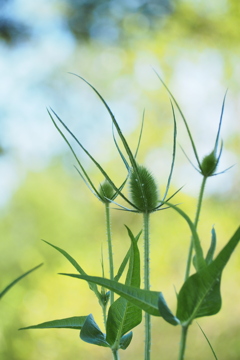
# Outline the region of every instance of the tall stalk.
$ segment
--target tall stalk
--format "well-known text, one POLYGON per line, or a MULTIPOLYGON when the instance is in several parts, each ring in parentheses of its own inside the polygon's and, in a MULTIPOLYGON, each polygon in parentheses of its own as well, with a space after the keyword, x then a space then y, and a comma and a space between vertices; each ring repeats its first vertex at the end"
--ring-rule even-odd
MULTIPOLYGON (((108 247, 109 264, 110 280, 114 280, 114 270, 113 253, 112 244, 111 227, 110 208, 110 203, 108 202, 105 203, 106 224, 107 239, 108 247)), ((120 360, 119 354, 118 350, 114 349, 112 349, 113 360, 120 360)), ((112 290, 110 293, 110 305, 112 305, 114 301, 114 293, 112 290)), ((104 317, 105 319, 107 318, 106 313, 106 308, 105 306, 104 313, 104 317)), ((105 328, 106 326, 106 320, 105 321, 105 328)))
MULTIPOLYGON (((195 227, 196 230, 198 225, 200 214, 202 206, 204 192, 207 178, 207 176, 203 176, 203 178, 198 198, 197 207, 194 223, 195 227)), ((178 360, 184 360, 185 348, 186 348, 187 334, 189 325, 185 326, 182 326, 181 336, 180 343, 179 356, 178 360)), ((190 273, 190 269, 192 261, 193 251, 193 238, 191 238, 186 269, 185 278, 185 282, 188 278, 190 273)))
POLYGON ((189 325, 185 326, 182 326, 181 333, 180 347, 179 351, 179 355, 178 360, 184 360, 185 349, 186 347, 187 334, 189 326, 189 325))
MULTIPOLYGON (((109 202, 105 202, 106 223, 107 238, 108 248, 109 264, 110 280, 114 280, 114 269, 113 254, 112 245, 111 228, 110 211, 109 202)), ((110 294, 110 303, 111 305, 114 301, 114 292, 111 291, 110 294)))
MULTIPOLYGON (((197 208, 195 218, 194 224, 196 229, 198 224, 201 210, 202 206, 203 197, 206 183, 207 177, 204 176, 202 182, 198 198, 197 208)), ((185 282, 188 278, 190 273, 190 269, 192 261, 193 247, 193 240, 191 237, 191 239, 188 256, 186 269, 185 276, 185 282)))
MULTIPOLYGON (((144 235, 144 289, 146 290, 150 290, 150 252, 149 225, 150 215, 148 212, 144 212, 146 213, 143 213, 144 235)), ((151 318, 149 313, 145 312, 145 355, 144 359, 146 360, 150 360, 151 344, 151 318)))
POLYGON ((113 358, 113 360, 120 360, 119 354, 117 350, 112 350, 113 358))

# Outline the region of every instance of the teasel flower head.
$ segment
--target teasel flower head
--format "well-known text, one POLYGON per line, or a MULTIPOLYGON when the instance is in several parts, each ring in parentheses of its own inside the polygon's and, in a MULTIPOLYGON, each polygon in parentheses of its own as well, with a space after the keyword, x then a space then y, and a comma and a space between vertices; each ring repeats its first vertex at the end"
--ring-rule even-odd
POLYGON ((175 115, 173 104, 171 103, 174 124, 173 139, 173 149, 171 165, 165 192, 161 200, 159 195, 155 179, 146 167, 138 164, 136 160, 141 140, 144 120, 144 114, 143 112, 142 123, 139 137, 137 147, 133 154, 110 108, 100 93, 96 89, 96 88, 79 75, 71 74, 78 77, 91 87, 100 99, 107 110, 111 118, 113 130, 113 139, 119 154, 127 170, 125 179, 119 187, 115 183, 97 161, 86 149, 82 144, 55 112, 51 108, 48 112, 55 126, 68 145, 74 156, 78 164, 77 171, 87 186, 98 199, 104 203, 110 202, 115 204, 122 210, 142 213, 146 212, 150 213, 161 209, 165 202, 171 199, 180 189, 167 199, 167 196, 172 176, 175 161, 176 151, 176 141, 177 131, 175 115), (102 173, 104 180, 97 189, 81 163, 67 138, 55 121, 54 117, 58 120, 65 129, 77 143, 80 147, 102 173), (122 190, 129 180, 130 194, 129 198, 123 194, 122 190), (127 202, 129 208, 121 205, 115 202, 117 195, 127 202), (116 138, 115 133, 116 132, 122 144, 125 154, 121 150, 116 138))
POLYGON ((173 102, 176 106, 182 118, 186 128, 192 147, 196 161, 198 162, 195 166, 186 154, 183 149, 182 149, 189 161, 196 170, 205 178, 218 175, 223 173, 233 167, 231 166, 221 172, 217 172, 217 170, 222 153, 223 147, 223 140, 219 146, 220 133, 222 124, 224 110, 227 91, 226 92, 223 99, 221 110, 220 118, 215 143, 212 151, 210 151, 208 155, 204 156, 201 162, 190 130, 186 119, 178 103, 173 95, 167 86, 158 74, 156 73, 159 79, 169 94, 173 102))

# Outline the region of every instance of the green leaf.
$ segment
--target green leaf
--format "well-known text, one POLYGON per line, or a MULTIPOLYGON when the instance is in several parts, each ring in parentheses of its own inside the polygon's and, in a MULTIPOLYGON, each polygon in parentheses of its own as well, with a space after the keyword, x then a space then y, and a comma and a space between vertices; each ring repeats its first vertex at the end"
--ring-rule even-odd
POLYGON ((142 310, 138 307, 133 304, 122 297, 120 297, 113 303, 109 309, 107 321, 107 327, 106 331, 107 333, 106 340, 111 346, 119 348, 122 336, 135 327, 141 323, 142 319, 142 310))
POLYGON ((218 360, 217 356, 207 336, 203 330, 198 322, 197 323, 197 324, 205 338, 208 344, 215 359, 216 360, 218 360))
POLYGON ((129 333, 123 336, 122 337, 120 340, 120 342, 119 347, 124 350, 127 349, 127 348, 130 344, 132 340, 133 334, 134 333, 130 332, 129 333))
POLYGON ((161 82, 169 94, 171 98, 175 104, 182 118, 184 123, 190 140, 193 150, 195 157, 200 168, 200 163, 199 156, 198 156, 195 144, 193 140, 193 138, 186 119, 178 103, 173 95, 167 86, 157 72, 154 69, 154 71, 161 82))
POLYGON ((111 185, 114 188, 118 195, 119 195, 127 202, 131 205, 133 206, 133 205, 128 199, 121 191, 125 183, 125 181, 124 180, 123 185, 120 186, 120 188, 117 187, 105 171, 101 166, 95 159, 87 150, 81 143, 77 138, 71 131, 67 126, 61 119, 54 111, 52 108, 51 110, 54 114, 58 120, 64 127, 67 131, 73 138, 81 148, 91 160, 97 167, 100 171, 104 177, 111 185))
POLYGON ((167 196, 170 185, 173 172, 175 162, 176 154, 176 145, 177 133, 177 129, 175 113, 174 108, 172 102, 171 103, 172 110, 174 123, 173 140, 173 152, 170 171, 168 178, 166 189, 164 195, 162 199, 162 201, 166 201, 165 200, 167 196))
MULTIPOLYGON (((73 257, 70 255, 64 250, 44 240, 41 241, 43 241, 47 244, 54 248, 55 249, 63 255, 74 267, 81 275, 87 275, 86 273, 73 257)), ((88 283, 89 287, 95 294, 99 300, 101 299, 101 295, 98 290, 96 284, 88 283)))
MULTIPOLYGON (((115 127, 120 138, 124 148, 128 156, 131 165, 133 170, 134 171, 139 183, 141 184, 140 182, 140 178, 137 163, 135 157, 132 152, 120 128, 118 123, 115 118, 110 108, 107 103, 102 96, 93 85, 92 85, 82 77, 76 74, 72 73, 69 73, 79 78, 84 81, 87 85, 91 87, 94 92, 95 92, 102 102, 107 110, 115 127)), ((136 209, 139 210, 136 205, 135 205, 120 192, 119 191, 119 195, 123 198, 132 206, 136 209)), ((141 188, 143 197, 144 195, 144 188, 142 187, 141 188)), ((126 166, 126 162, 125 157, 123 160, 126 166)), ((120 153, 121 157, 123 156, 120 153)), ((104 172, 101 169, 102 173, 104 172)), ((96 163, 94 159, 93 161, 96 163)), ((96 165, 99 167, 97 164, 96 165)))
MULTIPOLYGON (((83 166, 82 165, 80 161, 72 147, 70 143, 65 136, 58 126, 49 110, 47 108, 47 111, 54 125, 69 147, 77 162, 81 170, 80 172, 77 168, 76 168, 79 174, 84 182, 93 194, 100 200, 101 200, 100 194, 98 192, 83 166), (81 171, 83 172, 84 176, 82 175, 81 171)), ((59 118, 55 112, 53 110, 53 112, 58 119, 60 119, 59 118)))
POLYGON ((1 291, 3 292, 0 292, 0 299, 5 295, 7 291, 9 291, 11 287, 12 287, 19 281, 25 277, 29 274, 43 265, 43 263, 40 264, 26 272, 17 278, 8 285, 1 291))
POLYGON ((106 336, 101 331, 95 321, 92 315, 93 314, 91 314, 87 316, 87 317, 80 333, 80 338, 84 341, 91 344, 98 345, 96 346, 110 347, 106 340, 106 336))
POLYGON ((27 327, 21 328, 18 330, 37 329, 50 329, 54 328, 58 329, 62 328, 69 329, 74 329, 81 330, 87 318, 87 316, 76 316, 74 317, 67 318, 56 320, 54 320, 50 321, 41 323, 41 324, 29 326, 27 327))
POLYGON ((114 131, 114 126, 112 123, 112 133, 114 142, 118 152, 129 174, 131 168, 122 152, 120 148, 116 139, 116 137, 114 131))
MULTIPOLYGON (((115 277, 114 276, 114 280, 119 281, 119 280, 123 273, 125 269, 130 257, 131 251, 132 246, 130 246, 130 248, 127 253, 123 260, 115 277)), ((138 235, 137 235, 135 239, 136 239, 137 242, 142 232, 141 230, 138 235)))
MULTIPOLYGON (((128 301, 122 297, 120 297, 111 305, 109 309, 106 327, 106 341, 114 348, 118 350, 122 336, 131 330, 141 322, 142 318, 142 313, 141 309, 128 301)), ((131 247, 131 253, 130 258, 129 267, 126 279, 126 284, 140 288, 140 258, 139 251, 137 245, 137 240, 139 235, 135 238, 130 229, 126 226, 132 244, 131 247)))
MULTIPOLYGON (((218 130, 215 143, 214 150, 215 156, 217 152, 218 145, 220 134, 222 122, 224 110, 226 97, 227 93, 227 91, 226 91, 224 96, 222 105, 220 118, 218 130)), ((221 151, 220 152, 221 154, 221 151)))
POLYGON ((140 131, 138 139, 137 147, 135 152, 134 157, 137 158, 138 153, 140 146, 141 141, 143 132, 144 121, 145 115, 145 109, 143 112, 142 118, 140 131))
POLYGON ((205 267, 206 265, 205 260, 203 256, 203 253, 199 237, 198 236, 196 229, 193 223, 187 214, 181 209, 175 205, 172 204, 166 201, 165 204, 172 208, 176 211, 185 219, 188 224, 189 227, 192 234, 194 248, 196 255, 196 266, 197 270, 201 270, 200 269, 205 267))
POLYGON ((95 92, 102 102, 107 110, 110 116, 120 138, 127 154, 128 154, 129 159, 131 164, 134 169, 135 171, 136 169, 136 163, 135 158, 131 151, 129 146, 124 136, 123 135, 121 130, 110 108, 104 99, 94 86, 92 85, 86 80, 82 77, 76 74, 72 73, 71 74, 79 78, 84 81, 87 85, 91 87, 94 92, 95 92))
POLYGON ((151 291, 140 289, 130 286, 122 284, 118 282, 103 278, 99 277, 73 274, 61 273, 61 275, 69 276, 87 281, 93 282, 97 284, 105 287, 113 291, 127 300, 132 302, 135 305, 139 307, 143 310, 147 312, 151 315, 160 316, 158 305, 158 300, 160 292, 155 291, 151 291))
POLYGON ((174 316, 170 309, 169 309, 165 300, 162 293, 159 294, 159 298, 158 305, 159 311, 164 320, 173 325, 175 325, 175 326, 180 324, 180 322, 178 318, 174 316))
POLYGON ((181 288, 178 296, 177 317, 183 325, 188 325, 196 318, 204 316, 208 316, 216 314, 220 310, 221 306, 220 281, 222 272, 232 253, 238 244, 240 239, 240 226, 235 233, 216 258, 212 263, 188 278, 181 288))
POLYGON ((205 260, 207 265, 208 265, 213 261, 213 257, 216 247, 216 233, 214 228, 213 227, 211 232, 212 234, 210 247, 206 256, 206 259, 205 260))

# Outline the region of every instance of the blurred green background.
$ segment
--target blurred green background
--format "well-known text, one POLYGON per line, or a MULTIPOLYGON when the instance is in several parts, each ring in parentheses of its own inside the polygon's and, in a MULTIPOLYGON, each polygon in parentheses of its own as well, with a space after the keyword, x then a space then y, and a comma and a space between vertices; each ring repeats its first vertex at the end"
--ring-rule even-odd
MULTIPOLYGON (((72 268, 63 257, 40 240, 44 239, 63 248, 75 257, 88 274, 101 275, 101 248, 107 261, 103 207, 84 185, 74 168, 74 159, 48 117, 46 107, 51 106, 76 134, 82 142, 119 184, 124 179, 125 173, 112 139, 111 120, 99 100, 85 84, 67 72, 78 73, 96 86, 108 102, 132 148, 136 147, 142 114, 145 108, 145 127, 138 161, 148 166, 158 181, 160 193, 164 192, 171 161, 173 124, 169 97, 154 73, 153 68, 162 76, 178 100, 187 119, 201 157, 207 154, 213 149, 224 92, 228 89, 222 132, 224 148, 219 171, 235 164, 227 173, 209 179, 199 230, 204 249, 208 249, 211 229, 214 224, 218 237, 218 252, 231 236, 239 224, 240 92, 240 4, 238 0, 199 1, 189 0, 126 0, 122 1, 112 0, 56 0, 52 1, 2 0, 0 4, 0 196, 0 290, 23 272, 43 261, 45 265, 20 282, 3 297, 0 306, 0 358, 4 360, 50 360, 95 358, 100 360, 112 358, 109 350, 95 347, 80 341, 78 331, 70 330, 35 330, 19 332, 18 328, 49 320, 92 313, 100 326, 103 316, 86 283, 57 275, 58 272, 73 272, 72 268)), ((169 210, 152 215, 151 256, 152 290, 162 290, 172 310, 176 305, 174 287, 179 290, 183 280, 190 234, 186 225, 173 211, 169 210)), ((237 249, 223 274, 222 288, 223 302, 221 313, 212 317, 199 320, 220 359, 236 360, 240 359, 239 290, 240 257, 237 249)), ((189 141, 180 116, 176 111, 178 124, 178 150, 171 192, 184 185, 183 191, 174 199, 193 218, 195 214, 197 196, 201 178, 182 153, 179 144, 183 147, 190 159, 194 161, 189 141)), ((177 359, 180 330, 154 317, 152 359, 177 359)), ((112 228, 114 237, 114 255, 117 269, 129 245, 124 223, 136 234, 141 228, 141 216, 113 210, 112 228)), ((186 359, 213 359, 209 348, 198 327, 194 322, 189 335, 186 359)), ((127 350, 121 352, 121 359, 141 359, 143 349, 143 325, 135 328, 133 342, 127 350)), ((76 147, 80 158, 97 184, 104 180, 80 150, 76 147)))

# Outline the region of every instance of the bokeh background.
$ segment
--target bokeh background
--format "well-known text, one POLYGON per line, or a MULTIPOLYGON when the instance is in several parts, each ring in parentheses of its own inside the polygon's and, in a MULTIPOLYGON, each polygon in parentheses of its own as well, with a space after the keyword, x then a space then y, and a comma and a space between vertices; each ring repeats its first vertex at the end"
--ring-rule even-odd
MULTIPOLYGON (((74 168, 74 158, 49 119, 46 107, 52 107, 76 134, 80 140, 120 185, 126 173, 112 141, 111 119, 100 101, 88 86, 68 72, 81 75, 95 86, 108 102, 132 148, 136 148, 142 115, 145 108, 145 125, 138 161, 148 166, 158 181, 160 193, 164 192, 171 161, 173 123, 169 97, 153 70, 159 73, 175 95, 188 121, 201 158, 210 152, 214 145, 224 94, 228 90, 221 136, 224 141, 224 149, 219 168, 219 172, 233 165, 229 171, 209 180, 199 227, 200 234, 205 252, 209 246, 211 227, 215 226, 218 238, 218 252, 239 226, 240 82, 240 4, 238 0, 149 0, 51 0, 0 0, 0 172, 0 289, 22 273, 42 262, 44 266, 20 282, 0 302, 0 358, 4 360, 50 360, 95 358, 100 360, 112 358, 109 349, 95 347, 80 341, 78 330, 35 330, 18 332, 18 328, 49 320, 92 313, 102 328, 101 312, 87 285, 77 280, 59 276, 57 272, 70 272, 74 270, 61 255, 40 240, 44 239, 63 248, 75 257, 88 274, 101 275, 101 248, 107 264, 107 252, 104 224, 104 208, 86 187, 74 168)), ((174 286, 179 290, 183 280, 190 234, 186 225, 171 209, 152 215, 151 255, 152 290, 162 290, 172 310, 176 306, 174 286)), ((236 360, 240 359, 239 286, 240 257, 237 249, 224 272, 222 284, 223 303, 221 312, 213 317, 198 320, 220 359, 236 360)), ((175 201, 194 218, 201 177, 193 168, 182 152, 180 145, 194 163, 194 158, 182 119, 176 110, 178 129, 177 157, 170 193, 185 185, 175 201)), ((177 359, 180 330, 154 317, 152 359, 177 359)), ((113 210, 112 228, 114 236, 114 255, 117 269, 129 245, 124 223, 136 233, 141 229, 141 216, 113 210)), ((213 359, 209 347, 195 322, 189 334, 186 359, 213 359)), ((121 359, 141 359, 143 348, 143 325, 135 328, 133 342, 127 350, 121 352, 121 359)), ((97 185, 104 179, 81 151, 76 147, 79 156, 97 185)))

